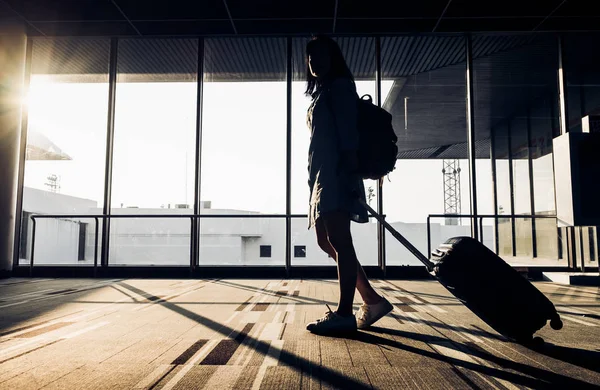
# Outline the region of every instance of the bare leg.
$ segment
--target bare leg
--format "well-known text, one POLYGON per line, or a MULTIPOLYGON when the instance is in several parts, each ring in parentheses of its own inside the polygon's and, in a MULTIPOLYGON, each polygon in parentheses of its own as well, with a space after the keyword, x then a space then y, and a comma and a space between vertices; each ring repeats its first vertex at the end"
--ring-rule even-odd
MULTIPOLYGON (((369 304, 376 304, 381 300, 381 296, 375 291, 368 280, 368 279, 363 268, 357 259, 357 276, 356 287, 358 290, 364 303, 369 304)), ((326 229, 322 218, 319 218, 316 222, 315 228, 317 236, 317 240, 319 247, 333 259, 337 262, 337 256, 336 252, 328 238, 326 229)))
POLYGON ((337 310, 337 313, 343 316, 347 316, 352 315, 353 300, 358 277, 358 262, 353 244, 350 228, 350 219, 345 212, 331 212, 322 216, 329 240, 335 252, 338 272, 338 276, 340 292, 340 298, 337 310))

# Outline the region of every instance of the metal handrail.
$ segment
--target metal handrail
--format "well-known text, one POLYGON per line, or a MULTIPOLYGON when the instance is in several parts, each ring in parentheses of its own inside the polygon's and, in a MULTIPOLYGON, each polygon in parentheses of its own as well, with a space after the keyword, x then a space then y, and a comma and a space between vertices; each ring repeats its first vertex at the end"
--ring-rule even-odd
MULTIPOLYGON (((263 219, 272 218, 290 219, 295 218, 308 218, 308 214, 112 214, 108 215, 104 214, 33 214, 29 216, 32 220, 32 240, 31 255, 29 267, 29 273, 31 277, 33 273, 35 254, 36 219, 47 219, 64 218, 95 219, 94 262, 93 273, 95 278, 97 274, 99 230, 99 221, 101 218, 103 222, 108 219, 182 219, 189 218, 193 227, 194 220, 213 218, 219 219, 238 218, 263 219)), ((193 257, 194 244, 193 240, 190 240, 190 258, 193 257)), ((373 216, 369 214, 369 219, 373 216)))
POLYGON ((208 214, 112 214, 108 215, 102 214, 32 214, 31 218, 91 218, 102 218, 106 219, 117 218, 167 218, 196 218, 200 219, 205 218, 284 218, 288 217, 293 218, 297 218, 308 217, 308 215, 298 214, 293 214, 289 215, 283 214, 208 214))
POLYGON ((555 215, 536 215, 494 214, 476 214, 478 215, 470 214, 429 214, 427 218, 427 241, 428 249, 427 254, 429 255, 431 252, 431 218, 479 218, 479 222, 480 237, 483 242, 483 225, 482 223, 483 219, 519 219, 517 218, 526 219, 555 219, 558 217, 555 215))

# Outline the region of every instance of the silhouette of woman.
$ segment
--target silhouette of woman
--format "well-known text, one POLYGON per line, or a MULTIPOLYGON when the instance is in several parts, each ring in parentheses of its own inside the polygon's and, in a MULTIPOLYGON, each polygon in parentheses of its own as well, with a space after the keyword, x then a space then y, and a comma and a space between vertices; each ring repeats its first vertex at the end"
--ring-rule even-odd
POLYGON ((311 132, 308 160, 310 199, 308 229, 315 227, 318 245, 337 262, 340 295, 337 310, 333 312, 329 307, 325 316, 307 325, 307 329, 314 333, 332 333, 366 328, 392 310, 392 305, 374 290, 356 256, 350 228, 351 222, 364 223, 368 222, 367 210, 358 202, 357 195, 365 199, 365 191, 362 179, 356 172, 358 162, 357 95, 354 79, 336 42, 327 36, 316 36, 306 45, 307 77, 306 95, 313 97, 308 111, 307 124, 311 132), (352 306, 356 287, 364 301, 355 318, 352 306))

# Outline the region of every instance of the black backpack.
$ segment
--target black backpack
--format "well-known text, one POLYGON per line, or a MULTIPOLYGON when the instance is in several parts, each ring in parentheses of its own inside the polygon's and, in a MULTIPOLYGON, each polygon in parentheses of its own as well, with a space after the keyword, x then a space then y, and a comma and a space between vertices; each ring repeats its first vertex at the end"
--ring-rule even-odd
POLYGON ((394 170, 398 152, 398 148, 396 144, 398 139, 392 126, 392 114, 374 104, 370 95, 364 95, 357 101, 357 107, 358 115, 357 124, 359 135, 358 166, 358 173, 365 179, 378 180, 394 170))

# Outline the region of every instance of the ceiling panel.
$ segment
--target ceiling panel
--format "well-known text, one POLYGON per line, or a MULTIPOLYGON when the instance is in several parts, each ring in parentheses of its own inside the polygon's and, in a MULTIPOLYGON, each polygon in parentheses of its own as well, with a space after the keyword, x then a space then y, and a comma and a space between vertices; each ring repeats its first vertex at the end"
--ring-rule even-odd
POLYGON ((538 30, 543 31, 600 31, 600 17, 594 16, 587 17, 557 17, 549 18, 540 26, 538 30))
POLYGON ((599 17, 600 15, 600 2, 596 1, 586 1, 568 0, 552 15, 556 17, 564 16, 577 17, 577 16, 590 17, 594 16, 599 17))
POLYGON ((226 0, 228 6, 231 13, 232 18, 237 19, 262 18, 298 18, 302 19, 311 18, 333 18, 334 14, 335 0, 315 0, 293 1, 255 0, 250 1, 246 0, 226 0))
POLYGON ((149 21, 156 20, 183 20, 206 19, 228 19, 228 17, 223 0, 204 0, 200 1, 182 0, 141 1, 139 0, 114 0, 129 19, 134 20, 145 20, 149 21))
MULTIPOLYGON (((445 13, 445 17, 521 17, 526 16, 543 18, 550 14, 563 0, 524 1, 520 0, 487 1, 475 0, 453 0, 445 13)), ((507 22, 511 22, 510 18, 507 22)))
POLYGON ((361 1, 340 1, 338 8, 338 16, 343 17, 352 17, 367 18, 382 17, 395 18, 400 17, 435 18, 441 15, 449 0, 409 1, 372 0, 367 2, 361 1))
POLYGON ((64 0, 56 1, 34 0, 3 0, 23 16, 30 21, 62 21, 101 20, 125 20, 118 10, 110 1, 98 0, 64 0))
POLYGON ((436 31, 439 32, 506 32, 515 31, 522 32, 531 31, 544 19, 537 17, 526 17, 522 18, 513 18, 509 19, 495 18, 446 18, 442 19, 436 31))
POLYGON ((140 21, 135 21, 134 24, 142 35, 167 35, 171 36, 178 35, 182 36, 207 35, 227 35, 235 33, 229 20, 218 21, 214 20, 204 20, 202 21, 177 22, 171 21, 156 21, 152 22, 140 21))
POLYGON ((352 33, 357 34, 381 34, 400 33, 431 32, 437 22, 437 18, 403 19, 359 19, 339 17, 336 21, 336 28, 334 32, 348 34, 352 33))
POLYGON ((239 34, 279 34, 283 35, 290 34, 308 34, 331 33, 333 24, 332 19, 319 19, 297 20, 291 20, 279 19, 277 20, 235 20, 235 25, 239 34))
POLYGON ((0 2, 0 21, 8 20, 11 19, 18 18, 17 14, 16 14, 8 4, 3 2, 0 2))
POLYGON ((138 33, 129 23, 124 21, 120 22, 109 22, 105 21, 101 22, 38 22, 32 24, 46 35, 51 36, 67 36, 71 37, 82 36, 134 36, 139 35, 138 33))

